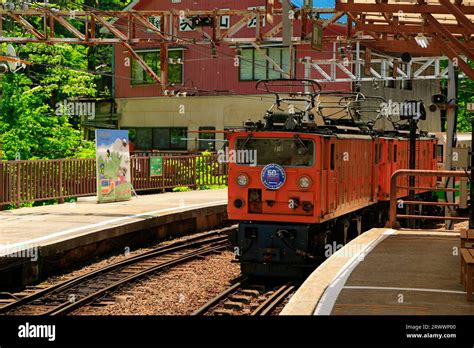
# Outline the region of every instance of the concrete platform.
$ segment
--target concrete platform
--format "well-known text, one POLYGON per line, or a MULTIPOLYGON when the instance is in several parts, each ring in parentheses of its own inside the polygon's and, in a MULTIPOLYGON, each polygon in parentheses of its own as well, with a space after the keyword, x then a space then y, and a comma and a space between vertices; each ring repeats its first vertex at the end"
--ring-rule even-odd
POLYGON ((60 268, 68 267, 73 263, 125 246, 130 247, 166 238, 170 236, 202 231, 217 226, 226 219, 227 189, 156 194, 140 196, 126 202, 97 204, 95 197, 81 199, 76 203, 28 208, 0 212, 0 270, 1 274, 0 289, 18 283, 19 279, 7 279, 4 273, 10 271, 10 277, 21 278, 22 284, 30 283, 60 268))
POLYGON ((466 302, 466 294, 460 281, 460 242, 459 233, 400 231, 388 229, 372 229, 352 241, 329 258, 314 271, 290 300, 280 315, 474 315, 474 302, 466 302))

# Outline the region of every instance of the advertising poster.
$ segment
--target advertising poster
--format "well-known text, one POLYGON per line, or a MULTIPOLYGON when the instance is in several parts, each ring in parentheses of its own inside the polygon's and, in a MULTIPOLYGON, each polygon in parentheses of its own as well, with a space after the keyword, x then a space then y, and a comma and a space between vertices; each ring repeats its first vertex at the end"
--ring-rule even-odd
POLYGON ((96 130, 96 152, 97 174, 97 194, 99 203, 124 201, 131 199, 132 190, 130 168, 129 139, 127 130, 96 130))
POLYGON ((158 157, 150 157, 150 176, 162 176, 163 174, 163 159, 158 157))

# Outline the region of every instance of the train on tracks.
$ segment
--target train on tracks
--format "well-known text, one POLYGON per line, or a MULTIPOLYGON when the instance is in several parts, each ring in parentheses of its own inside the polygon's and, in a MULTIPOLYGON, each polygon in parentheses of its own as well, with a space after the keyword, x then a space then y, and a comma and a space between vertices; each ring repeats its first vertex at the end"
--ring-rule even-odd
MULTIPOLYGON (((302 277, 309 273, 328 256, 328 249, 344 244, 372 227, 383 226, 387 219, 390 194, 390 177, 395 170, 409 168, 409 138, 406 130, 375 131, 371 122, 362 122, 356 117, 369 98, 359 93, 322 92, 319 85, 311 80, 298 80, 304 87, 303 91, 283 95, 277 89, 291 82, 273 81, 258 81, 256 88, 276 95, 276 101, 267 111, 263 120, 255 122, 248 120, 242 129, 230 132, 227 137, 234 160, 229 163, 228 215, 230 220, 239 221, 239 228, 233 237, 236 253, 243 273, 253 275, 302 277), (348 116, 337 120, 325 116, 326 109, 333 109, 339 107, 348 116), (331 100, 331 107, 323 101, 323 95, 325 100, 331 100), (304 108, 294 106, 303 103, 304 108)), ((437 164, 436 153, 437 140, 434 135, 418 132, 416 144, 416 168, 434 170, 437 164)), ((428 188, 436 185, 436 178, 418 178, 417 186, 428 188)), ((415 192, 426 200, 434 195, 428 190, 415 192)), ((408 196, 408 190, 403 188, 396 193, 401 198, 408 196)))

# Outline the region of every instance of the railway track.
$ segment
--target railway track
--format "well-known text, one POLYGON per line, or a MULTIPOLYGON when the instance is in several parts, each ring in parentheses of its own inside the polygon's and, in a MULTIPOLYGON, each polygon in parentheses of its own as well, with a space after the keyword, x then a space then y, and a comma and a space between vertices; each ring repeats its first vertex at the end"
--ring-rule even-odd
POLYGON ((243 278, 235 283, 227 289, 194 312, 192 315, 200 316, 204 315, 208 316, 213 315, 239 315, 262 316, 271 315, 280 304, 289 296, 297 290, 299 283, 291 281, 284 283, 281 280, 277 281, 261 280, 254 278, 243 278))
POLYGON ((107 297, 112 292, 123 286, 142 278, 167 269, 226 249, 230 244, 228 240, 228 232, 236 228, 235 226, 209 232, 199 236, 193 237, 185 241, 176 242, 166 246, 159 247, 150 251, 101 268, 88 273, 40 290, 20 298, 0 308, 0 314, 15 315, 63 315, 68 314, 80 308, 107 297))

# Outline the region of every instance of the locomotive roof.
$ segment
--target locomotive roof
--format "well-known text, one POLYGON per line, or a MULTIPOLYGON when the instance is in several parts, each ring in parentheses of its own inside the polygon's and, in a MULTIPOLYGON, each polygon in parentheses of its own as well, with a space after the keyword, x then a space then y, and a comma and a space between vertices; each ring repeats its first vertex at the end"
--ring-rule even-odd
MULTIPOLYGON (((241 135, 245 137, 245 134, 252 134, 259 135, 257 134, 267 133, 263 136, 272 137, 272 136, 277 137, 283 133, 288 135, 292 134, 297 135, 316 135, 322 137, 335 137, 341 139, 373 139, 375 138, 391 140, 409 140, 409 135, 403 133, 399 134, 392 132, 389 134, 366 134, 362 133, 358 134, 344 133, 310 132, 292 132, 280 130, 281 131, 271 130, 264 130, 252 131, 241 129, 239 130, 235 130, 234 133, 245 133, 241 135)), ((437 138, 434 134, 429 134, 417 133, 417 140, 432 140, 437 138)))

